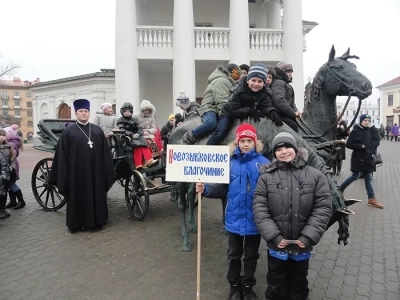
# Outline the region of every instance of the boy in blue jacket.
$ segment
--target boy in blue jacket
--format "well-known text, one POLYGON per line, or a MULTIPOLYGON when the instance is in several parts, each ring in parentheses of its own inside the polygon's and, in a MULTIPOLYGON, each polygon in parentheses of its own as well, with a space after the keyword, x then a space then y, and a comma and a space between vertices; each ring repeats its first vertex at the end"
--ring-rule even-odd
POLYGON ((255 272, 259 255, 258 251, 261 238, 253 219, 253 196, 259 175, 260 166, 270 162, 262 154, 263 144, 257 140, 256 130, 251 124, 244 123, 237 128, 235 142, 231 144, 232 150, 230 173, 230 185, 206 184, 196 183, 196 192, 201 192, 205 197, 212 198, 220 198, 224 196, 228 193, 228 200, 226 209, 225 226, 228 237, 228 267, 227 278, 231 286, 230 291, 229 299, 236 300, 243 299, 247 300, 258 299, 252 290, 252 286, 256 285, 255 272), (241 270, 241 259, 243 255, 244 248, 244 276, 240 276, 241 270))

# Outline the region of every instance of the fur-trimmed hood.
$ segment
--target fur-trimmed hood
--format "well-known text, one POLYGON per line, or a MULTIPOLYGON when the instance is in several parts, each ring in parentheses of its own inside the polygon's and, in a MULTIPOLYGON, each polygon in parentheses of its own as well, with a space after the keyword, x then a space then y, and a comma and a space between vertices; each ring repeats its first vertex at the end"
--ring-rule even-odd
POLYGON ((144 115, 142 111, 144 109, 151 109, 152 113, 151 111, 151 116, 154 116, 156 110, 154 106, 151 102, 147 100, 143 100, 140 104, 140 115, 143 116, 144 116, 144 115))
POLYGON ((299 147, 298 150, 296 157, 294 160, 288 163, 286 162, 282 162, 278 161, 275 157, 270 164, 267 164, 261 168, 261 173, 270 172, 271 172, 278 168, 287 168, 291 167, 295 168, 300 169, 307 165, 309 154, 307 149, 303 147, 299 147))
MULTIPOLYGON (((255 145, 255 149, 258 154, 262 154, 264 149, 264 144, 259 140, 257 140, 255 145)), ((229 145, 231 157, 234 156, 238 145, 237 145, 235 141, 234 141, 229 144, 229 145)))

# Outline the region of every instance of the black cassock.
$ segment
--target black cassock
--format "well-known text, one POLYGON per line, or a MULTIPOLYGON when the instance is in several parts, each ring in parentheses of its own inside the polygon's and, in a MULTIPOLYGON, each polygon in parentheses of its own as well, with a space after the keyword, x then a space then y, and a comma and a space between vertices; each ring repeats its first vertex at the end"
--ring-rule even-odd
POLYGON ((77 123, 67 127, 63 132, 57 146, 52 167, 50 179, 50 183, 58 187, 59 192, 67 198, 67 220, 66 224, 71 231, 79 230, 83 226, 90 229, 95 228, 104 224, 108 218, 107 193, 115 181, 115 176, 111 151, 101 128, 90 123, 92 147, 88 144, 89 130, 89 124, 84 125, 77 123))

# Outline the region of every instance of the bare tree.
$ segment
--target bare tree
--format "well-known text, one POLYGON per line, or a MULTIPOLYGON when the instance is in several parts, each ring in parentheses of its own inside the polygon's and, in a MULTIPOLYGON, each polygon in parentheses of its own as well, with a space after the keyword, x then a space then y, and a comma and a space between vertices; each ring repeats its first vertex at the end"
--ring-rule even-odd
POLYGON ((4 76, 10 76, 14 75, 18 68, 19 69, 21 67, 20 65, 11 61, 7 61, 7 62, 2 61, 0 55, 0 60, 1 60, 0 64, 0 81, 3 77, 4 76))

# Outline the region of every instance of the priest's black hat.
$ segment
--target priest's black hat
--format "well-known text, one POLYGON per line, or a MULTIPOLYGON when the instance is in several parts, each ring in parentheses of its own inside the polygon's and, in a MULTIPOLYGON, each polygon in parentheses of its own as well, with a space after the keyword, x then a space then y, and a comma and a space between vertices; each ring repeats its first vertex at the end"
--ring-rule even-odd
POLYGON ((80 109, 85 109, 90 111, 90 102, 86 99, 78 99, 74 101, 73 104, 75 111, 75 112, 80 109))

